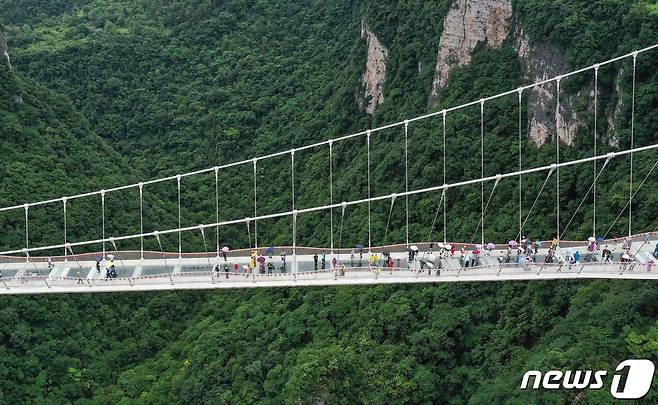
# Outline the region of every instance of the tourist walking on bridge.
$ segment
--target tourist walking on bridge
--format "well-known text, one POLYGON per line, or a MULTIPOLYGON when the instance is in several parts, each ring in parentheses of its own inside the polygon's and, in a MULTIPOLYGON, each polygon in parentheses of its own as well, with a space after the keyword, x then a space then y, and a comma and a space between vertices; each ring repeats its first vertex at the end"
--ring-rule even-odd
POLYGON ((632 241, 630 237, 626 237, 623 244, 623 249, 627 251, 628 251, 631 249, 632 245, 632 241))
POLYGON ((602 253, 602 258, 604 259, 604 263, 607 263, 611 261, 612 252, 611 251, 608 246, 609 245, 605 245, 605 246, 602 253))

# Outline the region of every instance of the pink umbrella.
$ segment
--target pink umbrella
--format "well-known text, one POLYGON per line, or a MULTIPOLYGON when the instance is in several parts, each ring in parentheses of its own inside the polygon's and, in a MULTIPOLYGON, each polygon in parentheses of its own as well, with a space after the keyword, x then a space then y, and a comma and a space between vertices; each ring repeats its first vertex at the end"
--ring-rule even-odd
POLYGON ((518 242, 515 240, 511 240, 507 243, 511 246, 515 246, 518 245, 518 242))
POLYGON ((479 255, 480 253, 481 252, 477 249, 474 249, 472 253, 475 255, 479 255))
POLYGON ((488 250, 494 250, 495 248, 495 244, 490 242, 486 246, 488 250))
POLYGON ((228 248, 230 247, 225 246, 222 248, 222 252, 227 253, 228 253, 230 249, 228 248))

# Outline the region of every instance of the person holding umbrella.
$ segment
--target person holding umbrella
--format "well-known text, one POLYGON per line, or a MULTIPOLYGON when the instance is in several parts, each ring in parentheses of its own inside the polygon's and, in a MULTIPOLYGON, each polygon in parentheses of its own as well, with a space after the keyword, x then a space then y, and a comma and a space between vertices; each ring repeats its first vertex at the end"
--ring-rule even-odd
POLYGON ((630 237, 626 237, 624 241, 623 248, 623 249, 627 251, 631 249, 632 243, 632 241, 630 237))
POLYGON ((495 244, 491 242, 489 242, 486 247, 487 251, 487 255, 490 256, 495 248, 495 244))
POLYGON ((318 269, 318 256, 316 252, 313 257, 314 265, 314 270, 317 271, 318 269))
POLYGON ((228 246, 224 246, 223 248, 222 246, 222 255, 224 259, 225 263, 227 260, 227 255, 229 251, 229 247, 228 246))

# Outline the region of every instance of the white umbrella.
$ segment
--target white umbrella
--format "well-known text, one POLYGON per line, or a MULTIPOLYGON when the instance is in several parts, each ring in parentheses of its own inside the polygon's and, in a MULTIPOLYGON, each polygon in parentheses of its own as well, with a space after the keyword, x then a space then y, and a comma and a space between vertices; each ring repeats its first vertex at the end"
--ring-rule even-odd
POLYGON ((427 262, 426 264, 428 268, 428 269, 432 269, 434 268, 434 264, 430 262, 427 262))
POLYGON ((445 245, 442 243, 438 243, 438 248, 441 249, 445 249, 445 245))
POLYGON ((248 270, 249 270, 249 267, 246 263, 244 266, 243 264, 243 269, 248 270))
POLYGON ((419 249, 416 245, 412 245, 408 248, 413 251, 418 251, 419 249))
POLYGON ((590 242, 594 242, 596 241, 595 237, 589 237, 588 240, 590 242))
POLYGON ((228 246, 224 246, 223 248, 222 246, 222 252, 227 253, 229 252, 229 248, 228 246))
POLYGON ((446 244, 445 247, 445 249, 449 250, 452 249, 452 245, 448 244, 446 244))
POLYGON ((107 254, 107 257, 109 260, 113 260, 114 259, 114 255, 112 254, 107 254))
POLYGON ((426 260, 429 262, 434 262, 435 260, 435 256, 434 254, 430 254, 426 256, 426 260))
POLYGON ((632 258, 626 253, 625 252, 622 256, 623 259, 629 260, 632 258))

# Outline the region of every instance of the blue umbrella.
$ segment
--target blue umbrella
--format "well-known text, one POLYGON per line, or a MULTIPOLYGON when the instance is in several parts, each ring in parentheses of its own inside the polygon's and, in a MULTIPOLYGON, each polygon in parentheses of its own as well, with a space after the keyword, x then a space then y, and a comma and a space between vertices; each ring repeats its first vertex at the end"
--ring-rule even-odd
POLYGON ((364 247, 364 245, 362 244, 356 244, 355 247, 359 249, 365 248, 364 247))
POLYGON ((270 246, 266 249, 266 253, 272 255, 274 252, 274 248, 271 246, 270 246))

